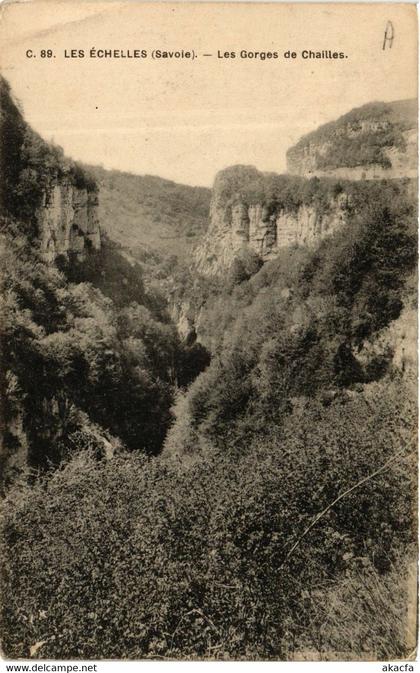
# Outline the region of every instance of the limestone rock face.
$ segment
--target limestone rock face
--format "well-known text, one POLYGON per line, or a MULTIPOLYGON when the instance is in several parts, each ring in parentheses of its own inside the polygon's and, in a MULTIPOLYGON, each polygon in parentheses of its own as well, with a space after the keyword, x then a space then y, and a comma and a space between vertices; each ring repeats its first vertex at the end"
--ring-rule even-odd
POLYGON ((417 326, 417 310, 409 305, 404 307, 399 317, 393 321, 386 327, 379 331, 371 341, 364 342, 361 352, 357 355, 360 361, 364 364, 373 356, 389 352, 394 368, 412 375, 411 377, 416 386, 417 380, 417 367, 418 363, 417 342, 418 333, 417 326))
POLYGON ((43 201, 37 213, 40 241, 41 254, 45 261, 52 263, 60 255, 76 254, 79 261, 84 259, 88 249, 99 249, 101 245, 100 232, 98 216, 98 198, 96 192, 77 187, 68 179, 64 177, 60 180, 52 179, 49 186, 44 192, 43 201))
POLYGON ((288 212, 285 210, 280 210, 276 217, 276 223, 277 245, 278 248, 294 244, 313 245, 342 226, 346 224, 348 211, 350 203, 347 195, 342 194, 330 201, 328 209, 325 213, 314 206, 301 205, 296 212, 288 212))
POLYGON ((328 179, 354 181, 405 178, 415 178, 417 174, 417 104, 415 100, 404 100, 388 103, 370 103, 354 110, 306 135, 287 153, 288 175, 261 173, 252 166, 234 166, 220 172, 215 179, 210 210, 210 223, 207 233, 195 252, 196 265, 201 274, 218 275, 230 267, 235 259, 251 253, 266 261, 278 255, 279 249, 292 244, 315 245, 318 241, 346 223, 351 205, 343 187, 340 193, 329 191, 327 183, 328 179), (325 180, 321 187, 324 191, 320 199, 315 195, 311 179, 325 180))
POLYGON ((249 231, 249 246, 263 259, 267 259, 274 255, 278 246, 276 213, 271 211, 265 204, 255 204, 248 207, 249 231))
POLYGON ((303 138, 287 152, 287 167, 290 174, 308 177, 333 177, 341 179, 360 180, 390 179, 407 177, 412 178, 417 177, 417 103, 413 100, 404 100, 390 103, 372 103, 353 110, 336 121, 326 124, 303 138))
POLYGON ((183 301, 178 305, 172 307, 172 316, 176 325, 178 333, 184 343, 191 346, 196 340, 197 336, 195 326, 194 315, 188 302, 183 301))
POLYGON ((323 238, 345 224, 349 207, 349 198, 344 192, 331 199, 327 206, 322 208, 315 204, 292 205, 287 207, 273 197, 269 198, 257 189, 249 189, 249 184, 260 187, 265 183, 267 177, 252 167, 233 167, 219 173, 216 177, 210 211, 210 224, 201 244, 195 251, 195 261, 198 271, 206 275, 216 275, 228 270, 234 259, 248 252, 255 254, 264 262, 277 256, 280 249, 295 244, 314 245, 323 238))
POLYGON ((320 158, 326 155, 328 151, 333 149, 333 143, 323 143, 319 144, 311 142, 300 150, 289 151, 287 165, 290 174, 306 177, 332 177, 340 179, 359 180, 393 179, 406 177, 413 178, 417 177, 417 142, 416 131, 412 130, 403 133, 405 143, 404 150, 396 147, 389 147, 384 149, 383 153, 390 165, 382 165, 378 163, 361 164, 352 166, 338 166, 327 168, 320 167, 320 158))

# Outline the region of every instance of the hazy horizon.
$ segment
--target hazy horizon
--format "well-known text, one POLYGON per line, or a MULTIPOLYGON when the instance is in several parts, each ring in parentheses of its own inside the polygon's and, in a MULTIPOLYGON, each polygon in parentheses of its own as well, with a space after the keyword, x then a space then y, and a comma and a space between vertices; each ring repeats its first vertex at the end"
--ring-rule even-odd
MULTIPOLYGON (((278 170, 267 170, 259 166, 249 162, 231 163, 225 166, 218 168, 209 184, 202 184, 181 182, 166 175, 146 172, 139 173, 135 170, 128 170, 112 165, 105 165, 101 163, 90 162, 86 162, 78 157, 72 155, 64 149, 66 156, 84 164, 87 169, 92 168, 99 168, 110 171, 115 171, 141 177, 145 177, 160 178, 168 181, 195 187, 202 187, 211 189, 215 178, 218 172, 232 166, 241 165, 251 165, 261 172, 266 173, 272 172, 282 174, 287 172, 286 159, 286 153, 284 157, 283 168, 278 170)), ((410 100, 417 100, 414 98, 409 99, 403 99, 384 101, 373 100, 362 103, 360 107, 366 104, 375 103, 391 103, 410 100)), ((337 120, 341 115, 327 120, 314 128, 318 128, 324 124, 337 120)), ((49 142, 52 142, 61 146, 60 144, 55 142, 53 138, 42 137, 49 142)), ((296 142, 301 138, 314 129, 312 128, 297 138, 296 142)), ((291 147, 296 143, 292 143, 291 147)), ((356 108, 350 108, 350 110, 356 108)))
POLYGON ((49 1, 41 0, 32 8, 24 2, 25 24, 20 2, 5 6, 1 34, 3 72, 23 110, 27 122, 44 138, 61 146, 67 156, 84 163, 138 175, 152 175, 184 184, 210 187, 218 170, 237 164, 254 165, 260 171, 281 173, 286 170, 286 151, 304 135, 356 107, 375 101, 391 102, 416 97, 415 6, 390 5, 388 14, 397 28, 394 49, 382 51, 383 9, 380 5, 190 4, 95 2, 76 2, 60 8, 61 23, 54 22, 49 1), (82 49, 88 53, 91 47, 119 49, 195 49, 200 57, 191 62, 144 59, 116 59, 64 58, 65 50, 82 49), (281 54, 289 48, 336 49, 349 54, 343 61, 264 60, 204 58, 202 54, 241 50, 245 46, 248 51, 276 50, 281 54), (52 48, 56 59, 26 58, 26 49, 36 50, 52 48))

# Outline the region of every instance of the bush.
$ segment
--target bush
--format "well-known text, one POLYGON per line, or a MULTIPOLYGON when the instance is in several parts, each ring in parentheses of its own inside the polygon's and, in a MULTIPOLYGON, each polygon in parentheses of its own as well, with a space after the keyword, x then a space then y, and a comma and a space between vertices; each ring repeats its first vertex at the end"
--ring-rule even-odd
MULTIPOLYGON (((406 651, 401 635, 395 640, 395 630, 382 631, 383 620, 371 620, 371 608, 348 593, 349 575, 357 586, 356 564, 366 567, 359 584, 375 583, 376 593, 389 588, 388 572, 394 572, 402 552, 416 539, 412 513, 415 476, 414 455, 410 453, 413 411, 399 382, 385 388, 374 383, 362 394, 330 404, 295 405, 294 417, 281 434, 263 442, 255 438, 246 451, 215 452, 185 468, 170 458, 147 459, 133 453, 100 463, 84 452, 59 470, 11 495, 5 502, 3 516, 3 601, 2 628, 4 649, 8 657, 25 657, 37 642, 38 647, 33 656, 45 658, 294 658, 297 647, 304 647, 322 631, 322 595, 348 596, 335 606, 335 621, 360 607, 369 622, 369 647, 392 658, 406 651), (401 452, 387 469, 334 505, 305 536, 301 535, 316 516, 339 495, 401 452), (308 595, 319 607, 305 610, 308 595)), ((327 635, 326 642, 341 646, 341 626, 327 635)))

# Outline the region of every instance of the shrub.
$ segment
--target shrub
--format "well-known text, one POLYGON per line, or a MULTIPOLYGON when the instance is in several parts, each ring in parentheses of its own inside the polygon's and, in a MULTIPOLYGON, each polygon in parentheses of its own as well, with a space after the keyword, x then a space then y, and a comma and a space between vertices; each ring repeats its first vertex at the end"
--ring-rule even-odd
MULTIPOLYGON (((3 646, 8 657, 28 656, 31 647, 38 643, 34 656, 52 658, 284 658, 296 656, 296 648, 315 641, 314 623, 322 624, 322 596, 344 596, 335 606, 335 621, 346 620, 360 608, 369 622, 369 648, 393 658, 404 651, 405 644, 394 628, 382 631, 383 619, 371 620, 372 608, 357 592, 375 585, 375 606, 381 590, 388 590, 402 553, 416 539, 413 521, 414 457, 411 453, 413 411, 399 382, 384 388, 374 383, 361 394, 329 404, 295 405, 294 417, 281 433, 263 441, 255 438, 245 451, 232 445, 229 451, 216 451, 186 467, 169 458, 148 459, 131 453, 101 463, 83 452, 67 465, 7 498, 3 510, 3 607, 2 620, 3 646), (333 500, 394 457, 386 469, 336 503, 305 536, 304 531, 333 500), (358 563, 366 564, 359 583, 355 569, 358 563), (349 576, 356 595, 349 592, 349 576), (312 605, 306 611, 308 594, 312 605)), ((325 626, 321 652, 329 645, 341 647, 343 629, 325 626)))

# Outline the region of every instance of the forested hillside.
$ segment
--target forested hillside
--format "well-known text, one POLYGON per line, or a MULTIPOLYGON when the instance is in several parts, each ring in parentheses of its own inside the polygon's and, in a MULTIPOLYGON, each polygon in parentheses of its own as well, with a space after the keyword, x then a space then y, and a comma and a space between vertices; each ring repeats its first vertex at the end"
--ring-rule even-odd
POLYGON ((88 445, 102 455, 119 446, 151 453, 159 452, 171 419, 170 408, 177 385, 186 385, 195 375, 194 350, 182 345, 174 325, 170 322, 165 297, 145 287, 141 265, 125 260, 117 245, 103 237, 100 250, 88 249, 82 260, 70 244, 54 265, 45 261, 41 244, 43 227, 48 226, 43 214, 51 183, 58 189, 63 179, 86 185, 93 191, 98 189, 94 179, 80 167, 64 158, 59 150, 49 146, 26 125, 4 81, 2 87, 2 140, 5 146, 5 193, 2 202, 2 259, 1 282, 2 316, 1 326, 4 403, 3 413, 4 439, 2 450, 3 485, 27 467, 44 467, 50 462, 56 465, 66 456, 88 445))
MULTIPOLYGON (((186 262, 186 238, 199 239, 208 205, 208 191, 96 169, 89 174, 29 130, 7 86, 3 83, 1 139, 7 147, 7 193, 3 193, 1 231, 1 271, 2 505, 0 549, 2 561, 1 637, 5 656, 38 658, 267 660, 324 659, 397 659, 411 656, 416 639, 416 404, 417 212, 416 187, 411 179, 372 181, 308 180, 233 168, 227 172, 235 181, 227 211, 230 217, 238 193, 244 201, 276 199, 276 216, 287 202, 291 210, 314 203, 323 212, 333 202, 345 201, 346 217, 324 237, 315 236, 311 244, 284 244, 269 261, 247 250, 218 275, 208 277, 186 262), (81 190, 98 198, 100 246, 89 245, 96 214, 83 215, 89 203, 71 190, 77 181, 81 190), (195 323, 187 339, 182 339, 173 320, 176 311, 195 323), (168 231, 184 254, 177 262, 163 241, 168 231), (58 237, 62 228, 78 237, 58 237)), ((239 216, 223 224, 251 223, 238 208, 239 216)))
POLYGON ((211 190, 201 187, 193 187, 182 185, 154 176, 141 176, 115 171, 110 171, 96 167, 89 167, 90 173, 94 176, 100 190, 99 216, 102 228, 116 242, 133 253, 151 250, 166 255, 174 255, 183 261, 189 261, 192 248, 206 229, 211 190))

